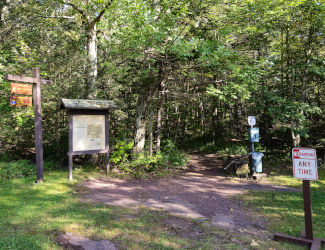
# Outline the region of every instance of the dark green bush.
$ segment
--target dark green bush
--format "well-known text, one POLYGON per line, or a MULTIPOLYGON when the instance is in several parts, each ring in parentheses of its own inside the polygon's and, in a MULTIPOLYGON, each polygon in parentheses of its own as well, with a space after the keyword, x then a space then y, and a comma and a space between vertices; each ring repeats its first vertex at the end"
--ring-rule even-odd
POLYGON ((113 166, 121 171, 137 178, 145 178, 151 175, 155 175, 160 172, 165 171, 169 169, 178 168, 186 164, 186 159, 185 154, 179 151, 173 143, 169 140, 162 141, 162 146, 163 150, 151 156, 147 154, 140 154, 136 156, 131 157, 131 151, 134 143, 119 142, 115 145, 111 154, 110 161, 113 165, 113 166))
POLYGON ((9 179, 20 178, 31 175, 35 174, 35 165, 26 160, 17 160, 19 161, 4 162, 6 161, 0 162, 0 179, 1 181, 9 179))

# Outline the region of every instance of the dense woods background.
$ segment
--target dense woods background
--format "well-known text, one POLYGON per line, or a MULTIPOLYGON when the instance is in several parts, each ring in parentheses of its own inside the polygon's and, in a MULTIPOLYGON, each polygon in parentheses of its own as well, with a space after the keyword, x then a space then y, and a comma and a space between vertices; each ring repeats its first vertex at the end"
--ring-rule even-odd
POLYGON ((42 77, 53 81, 53 86, 42 86, 42 103, 45 155, 49 159, 64 160, 67 149, 67 123, 65 112, 60 109, 61 98, 77 98, 106 99, 115 101, 121 109, 110 112, 110 130, 113 161, 118 162, 127 157, 126 151, 132 149, 133 153, 145 153, 150 155, 165 149, 171 152, 178 148, 215 152, 228 141, 245 143, 247 136, 247 115, 255 115, 260 128, 262 147, 269 149, 281 149, 300 146, 310 146, 318 149, 319 154, 324 154, 325 136, 325 49, 325 3, 321 0, 271 0, 118 0, 92 0, 22 1, 3 0, 0 4, 0 108, 1 112, 0 151, 12 157, 29 157, 34 149, 33 108, 9 108, 10 83, 3 80, 6 73, 31 76, 31 67, 40 66, 42 77))

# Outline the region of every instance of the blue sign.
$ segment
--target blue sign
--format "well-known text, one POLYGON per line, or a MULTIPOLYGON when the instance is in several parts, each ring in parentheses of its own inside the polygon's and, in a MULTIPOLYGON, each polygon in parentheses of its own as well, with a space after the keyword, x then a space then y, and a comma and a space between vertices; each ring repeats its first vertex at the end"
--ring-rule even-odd
POLYGON ((259 142, 259 128, 250 128, 250 131, 249 136, 250 142, 259 142))

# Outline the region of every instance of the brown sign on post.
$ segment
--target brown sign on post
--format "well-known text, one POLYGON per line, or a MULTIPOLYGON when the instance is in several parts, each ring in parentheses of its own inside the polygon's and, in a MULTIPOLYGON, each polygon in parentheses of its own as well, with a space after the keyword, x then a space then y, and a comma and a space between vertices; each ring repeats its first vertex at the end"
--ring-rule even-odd
MULTIPOLYGON (((40 68, 36 67, 37 68, 33 68, 33 77, 28 77, 13 75, 6 75, 6 80, 12 81, 16 81, 29 83, 33 83, 33 89, 34 111, 34 115, 35 137, 36 159, 37 173, 37 179, 36 183, 43 182, 44 176, 43 178, 44 173, 43 162, 43 150, 42 133, 42 129, 41 106, 41 84, 50 85, 53 83, 49 80, 44 80, 40 78, 40 68)), ((12 106, 12 101, 11 104, 12 106)))
POLYGON ((32 88, 33 86, 29 84, 25 84, 11 83, 11 94, 15 94, 28 95, 32 95, 32 88))
POLYGON ((10 106, 13 107, 32 107, 32 97, 30 96, 11 96, 10 101, 10 106))

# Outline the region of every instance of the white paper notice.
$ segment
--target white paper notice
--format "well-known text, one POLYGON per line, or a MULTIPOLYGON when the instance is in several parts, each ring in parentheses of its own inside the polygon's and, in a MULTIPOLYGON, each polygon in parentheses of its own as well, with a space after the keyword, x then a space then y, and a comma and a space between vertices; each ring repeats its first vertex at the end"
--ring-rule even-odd
POLYGON ((105 115, 73 115, 73 151, 77 151, 98 150, 105 149, 105 115))

